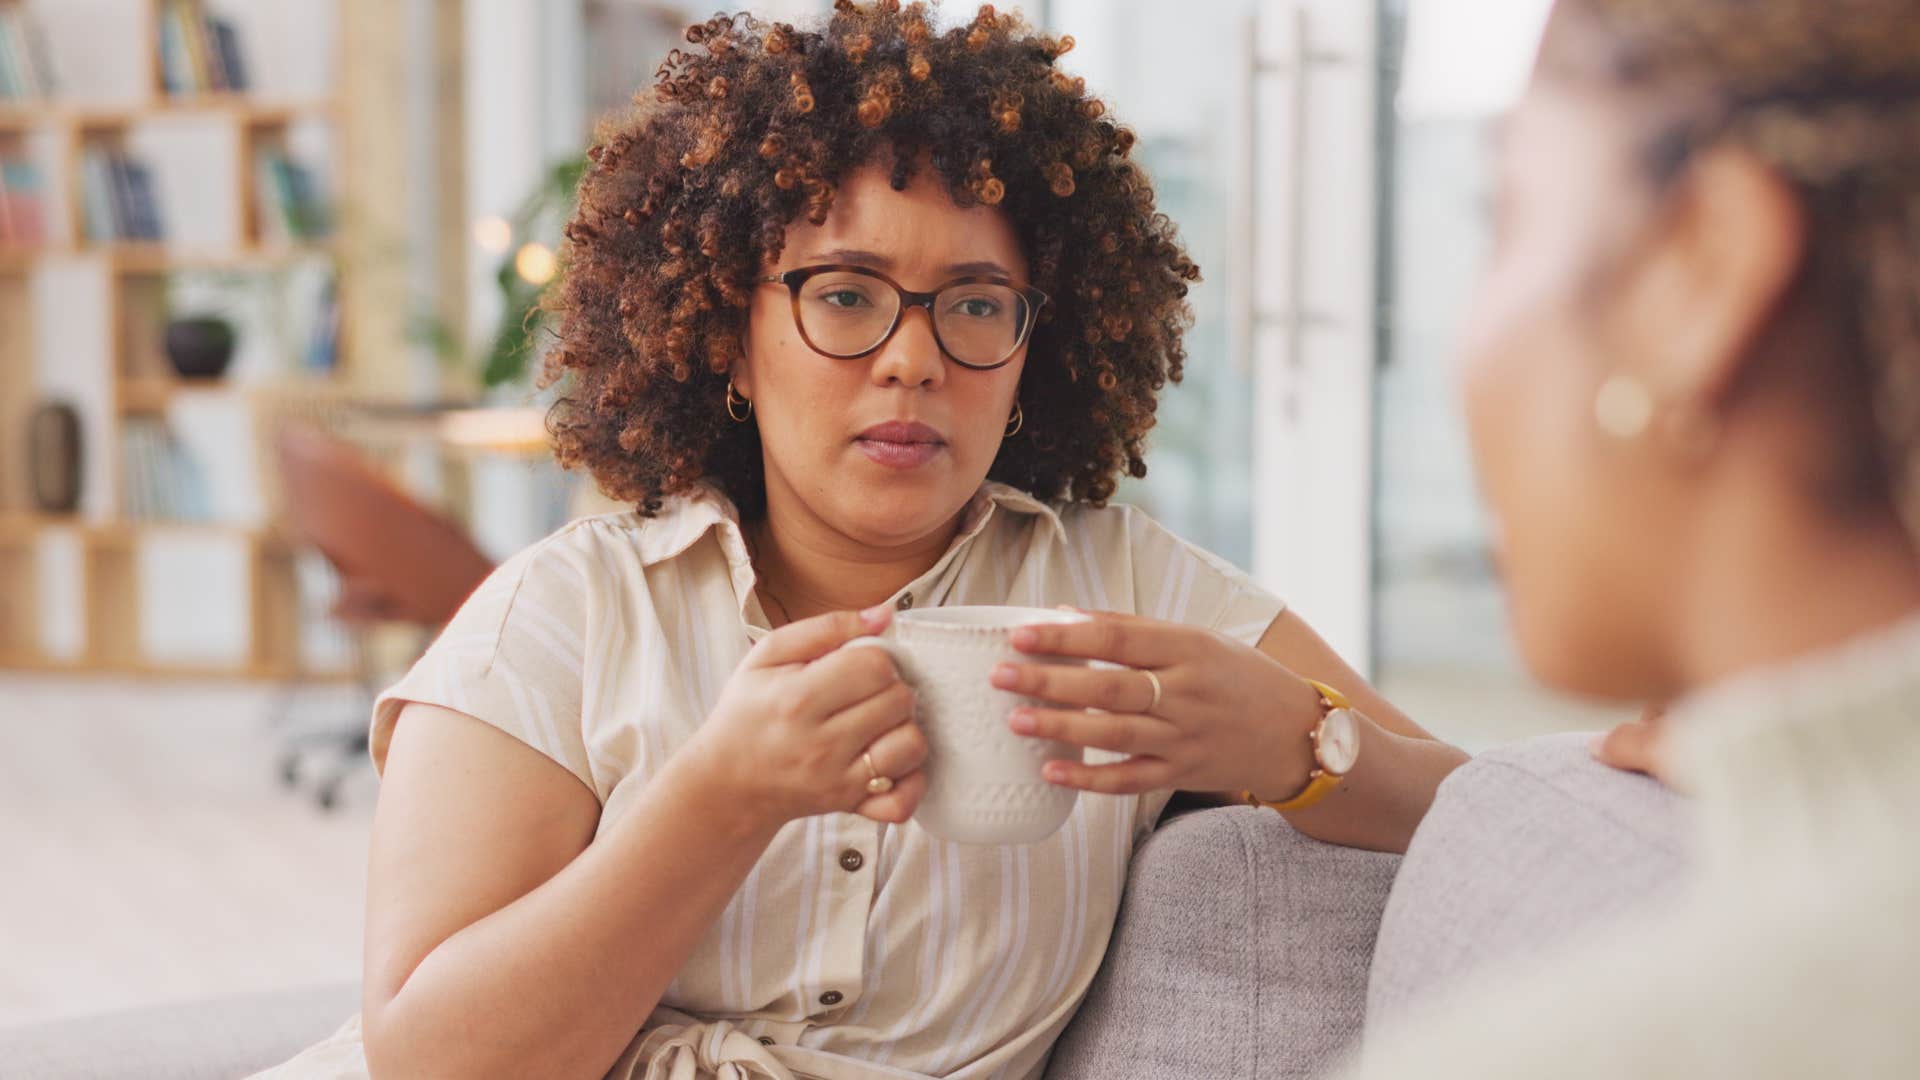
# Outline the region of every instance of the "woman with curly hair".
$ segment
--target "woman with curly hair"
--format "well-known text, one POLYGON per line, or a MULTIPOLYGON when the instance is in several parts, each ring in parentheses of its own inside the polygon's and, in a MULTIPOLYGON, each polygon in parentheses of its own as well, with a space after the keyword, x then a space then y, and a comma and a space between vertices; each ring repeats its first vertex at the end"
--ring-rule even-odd
POLYGON ((373 843, 362 1026, 357 1021, 286 1070, 422 1076, 1035 1077, 1102 962, 1133 849, 1177 790, 1276 803, 1299 829, 1338 843, 1402 849, 1444 775, 1462 760, 1377 696, 1276 598, 1130 509, 1105 506, 1123 472, 1139 476, 1158 391, 1181 375, 1192 265, 1129 153, 1133 137, 1054 62, 1070 46, 983 7, 971 23, 937 33, 922 6, 842 4, 818 31, 724 15, 692 28, 636 111, 599 135, 569 234, 549 375, 565 383, 553 420, 560 455, 636 510, 579 521, 503 565, 375 711, 373 753, 385 776, 373 843), (952 604, 1071 605, 1110 613, 1084 624, 1024 631, 1028 653, 1111 660, 1114 670, 1009 664, 994 682, 1053 704, 1009 717, 1012 730, 1102 751, 1047 778, 1085 793, 1060 831, 1032 846, 970 846, 934 839, 909 821, 926 786, 912 696, 883 652, 838 646, 884 630, 899 609, 952 604), (1313 737, 1338 720, 1347 757, 1332 763, 1313 737))

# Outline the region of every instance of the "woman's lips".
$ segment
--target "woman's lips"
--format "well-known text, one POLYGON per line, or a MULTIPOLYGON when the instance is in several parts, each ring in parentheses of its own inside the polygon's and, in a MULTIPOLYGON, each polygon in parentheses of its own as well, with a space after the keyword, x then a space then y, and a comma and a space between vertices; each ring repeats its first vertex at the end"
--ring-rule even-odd
POLYGON ((855 440, 855 445, 872 461, 886 467, 905 470, 924 466, 946 449, 945 441, 936 430, 924 424, 896 421, 876 425, 865 430, 855 440))

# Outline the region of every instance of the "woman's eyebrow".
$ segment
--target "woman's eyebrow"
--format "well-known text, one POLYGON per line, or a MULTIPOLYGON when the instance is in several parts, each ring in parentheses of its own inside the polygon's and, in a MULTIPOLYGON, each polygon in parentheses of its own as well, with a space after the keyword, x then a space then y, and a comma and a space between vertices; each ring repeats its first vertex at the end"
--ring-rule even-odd
MULTIPOLYGON (((811 253, 801 261, 805 264, 841 264, 865 267, 883 271, 893 271, 896 266, 896 261, 887 255, 865 250, 843 248, 811 253)), ((945 267, 943 272, 955 276, 990 274, 1012 276, 1005 266, 993 260, 976 260, 951 264, 945 267)))
POLYGON ((1010 271, 996 261, 987 260, 950 264, 945 268, 945 272, 957 276, 964 276, 988 274, 995 274, 1005 276, 1011 276, 1010 271))
POLYGON ((895 261, 883 254, 857 249, 834 249, 811 254, 801 261, 805 263, 843 264, 861 266, 881 270, 891 270, 895 261))

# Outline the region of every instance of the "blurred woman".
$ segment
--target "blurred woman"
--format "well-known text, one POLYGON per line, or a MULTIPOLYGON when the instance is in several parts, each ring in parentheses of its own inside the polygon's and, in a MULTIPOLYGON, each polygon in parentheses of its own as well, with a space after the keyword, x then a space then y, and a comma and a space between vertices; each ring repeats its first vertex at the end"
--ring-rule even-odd
POLYGON ((1531 668, 1557 688, 1611 699, 1674 701, 1660 725, 1655 771, 1696 797, 1701 867, 1683 903, 1529 976, 1515 972, 1372 1048, 1369 1075, 1510 1077, 1920 1076, 1920 689, 1920 4, 1912 0, 1560 0, 1530 90, 1502 136, 1496 243, 1465 343, 1467 405, 1478 468, 1502 532, 1517 636, 1531 668))

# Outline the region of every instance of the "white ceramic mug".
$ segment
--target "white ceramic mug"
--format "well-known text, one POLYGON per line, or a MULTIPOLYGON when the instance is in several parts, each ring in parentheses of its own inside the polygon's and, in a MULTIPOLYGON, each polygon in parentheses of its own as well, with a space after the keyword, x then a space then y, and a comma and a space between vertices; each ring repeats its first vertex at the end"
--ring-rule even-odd
MULTIPOLYGON (((1016 651, 1010 643, 1011 632, 1020 626, 1085 622, 1087 616, 1057 610, 993 606, 957 606, 901 612, 883 635, 853 643, 886 648, 917 697, 917 720, 930 745, 925 771, 930 783, 913 819, 929 833, 949 840, 983 844, 1023 844, 1042 840, 1054 833, 1071 815, 1078 792, 1048 783, 1040 773, 1046 760, 1083 760, 1079 746, 1016 735, 1008 727, 1009 714, 1018 707, 1041 702, 991 686, 991 671, 1001 662, 1029 662, 1034 658, 1016 651)), ((1047 662, 1083 666, 1085 662, 1061 657, 1047 662)))

